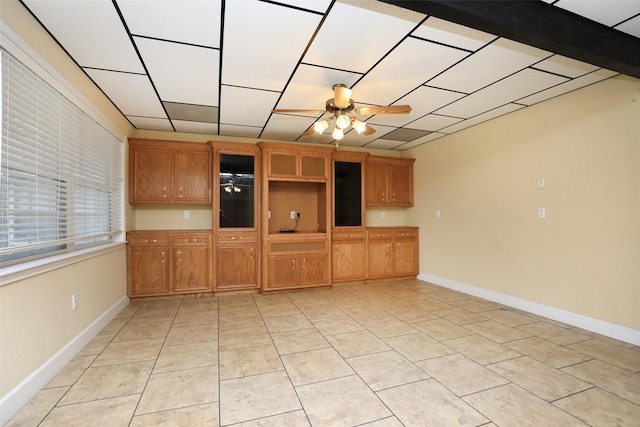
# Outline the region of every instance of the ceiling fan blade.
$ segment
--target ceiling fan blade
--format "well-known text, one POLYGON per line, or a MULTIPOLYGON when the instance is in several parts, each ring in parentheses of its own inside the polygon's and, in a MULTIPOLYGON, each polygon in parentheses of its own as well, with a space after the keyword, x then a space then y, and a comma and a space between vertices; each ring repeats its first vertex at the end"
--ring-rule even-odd
POLYGON ((362 131, 362 134, 366 136, 366 135, 370 135, 376 132, 376 130, 372 127, 367 124, 365 127, 364 131, 362 131))
POLYGON ((305 131, 302 135, 303 136, 308 136, 314 133, 315 131, 314 126, 311 126, 310 128, 305 131))
POLYGON ((343 109, 348 108, 352 90, 347 88, 344 84, 337 84, 333 86, 334 92, 334 103, 337 108, 343 109))
POLYGON ((275 109, 271 111, 274 113, 304 113, 321 114, 326 112, 326 110, 316 110, 296 109, 275 109))
POLYGON ((412 109, 410 105, 395 105, 391 106, 367 107, 358 107, 353 110, 357 114, 365 115, 382 114, 406 114, 411 113, 412 109))

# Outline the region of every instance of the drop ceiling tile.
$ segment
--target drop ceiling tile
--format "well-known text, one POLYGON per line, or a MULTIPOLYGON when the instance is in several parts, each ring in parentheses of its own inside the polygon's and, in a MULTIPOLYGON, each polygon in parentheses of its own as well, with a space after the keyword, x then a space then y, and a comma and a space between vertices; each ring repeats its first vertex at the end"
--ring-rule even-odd
POLYGON ((407 142, 420 138, 432 132, 429 131, 409 128, 399 128, 392 131, 387 134, 380 137, 380 139, 384 139, 400 141, 407 142))
POLYGON ((404 41, 377 65, 360 81, 353 88, 358 94, 358 101, 374 105, 389 105, 409 92, 420 86, 433 77, 468 55, 468 52, 413 38, 409 38, 404 41))
POLYGON ((509 77, 457 101, 437 111, 438 114, 456 117, 469 118, 532 94, 539 92, 548 88, 567 81, 566 78, 544 72, 531 69, 525 69, 509 77))
POLYGON ((327 9, 331 4, 331 0, 279 0, 280 3, 286 4, 303 9, 315 11, 321 13, 325 13, 327 9))
POLYGON ((205 106, 189 104, 162 102, 165 108, 169 117, 172 121, 181 120, 186 121, 208 123, 218 123, 218 115, 219 117, 218 107, 205 106))
POLYGON ((260 138, 282 140, 296 140, 315 122, 315 118, 304 117, 295 115, 273 114, 264 129, 264 130, 260 138))
POLYGON ((414 36, 451 46, 453 46, 470 51, 475 51, 495 39, 495 35, 487 33, 437 18, 430 16, 423 24, 413 32, 414 36))
POLYGON ((413 128, 434 131, 436 131, 452 125, 459 122, 464 119, 458 118, 445 116, 434 114, 430 114, 421 118, 410 123, 409 126, 413 128))
POLYGON ((640 38, 640 15, 634 18, 620 24, 615 27, 615 29, 619 30, 636 37, 640 38))
POLYGON ((221 106, 220 123, 250 126, 263 126, 268 120, 280 94, 276 92, 229 86, 222 86, 221 91, 221 106))
POLYGON ((392 114, 376 115, 367 121, 369 123, 393 126, 403 126, 461 98, 466 95, 460 93, 436 88, 425 86, 421 86, 393 104, 402 105, 408 104, 412 107, 412 111, 408 114, 392 114))
POLYGON ((125 115, 141 116, 162 118, 166 118, 165 112, 155 92, 147 75, 136 74, 90 69, 85 69, 85 71, 101 89, 105 92, 120 111, 125 115))
POLYGON ((460 62, 444 73, 429 81, 428 85, 466 93, 472 93, 478 90, 537 62, 550 56, 548 52, 516 42, 501 38, 460 62))
POLYGON ((366 148, 389 149, 393 149, 406 143, 406 141, 391 140, 385 139, 378 139, 372 142, 371 142, 366 145, 366 148))
POLYGON ((176 102, 181 103, 214 106, 218 106, 218 82, 219 50, 144 38, 134 37, 135 42, 162 101, 176 102))
POLYGON ((619 73, 610 70, 600 69, 598 71, 585 75, 562 84, 540 92, 530 96, 517 100, 518 103, 528 105, 532 105, 543 101, 569 92, 606 79, 610 78, 619 74, 619 73))
POLYGON ((116 0, 131 34, 198 45, 220 48, 221 0, 166 0, 155 2, 152 8, 147 2, 136 0, 116 0))
MULTIPOLYGON (((297 69, 291 80, 288 84, 278 103, 276 108, 299 109, 310 109, 325 110, 325 105, 327 100, 333 98, 333 84, 341 83, 349 87, 362 76, 361 75, 339 70, 302 64, 297 69)), ((355 91, 351 96, 356 97, 355 91)))
POLYGON ((127 119, 138 129, 154 130, 169 131, 174 131, 170 121, 166 119, 147 117, 127 116, 127 119))
POLYGON ((258 127, 244 126, 224 124, 219 124, 219 134, 222 136, 247 137, 248 138, 258 138, 262 130, 262 126, 258 127))
POLYGON ((201 134, 207 134, 214 135, 218 133, 218 124, 186 121, 176 120, 171 120, 177 132, 181 132, 201 134))
POLYGON ((365 73, 401 39, 411 32, 416 23, 369 10, 340 3, 335 3, 303 59, 305 63, 331 67, 361 73, 365 73), (347 32, 351 34, 360 35, 355 37, 344 37, 347 32), (377 28, 384 28, 384 31, 371 31, 377 28))
POLYGON ((102 69, 123 71, 135 73, 144 73, 144 69, 117 13, 110 0, 97 0, 88 2, 74 1, 60 1, 26 0, 25 3, 41 21, 80 66, 102 69))
POLYGON ((401 151, 416 147, 437 139, 442 138, 448 134, 434 132, 423 137, 407 143, 397 147, 396 149, 401 150, 401 151))
POLYGON ((225 17, 222 80, 223 84, 271 90, 282 91, 294 68, 301 57, 322 16, 317 14, 275 4, 252 0, 230 1, 225 3, 225 17), (272 48, 275 46, 286 46, 286 48, 272 48))
POLYGON ((574 0, 558 0, 554 5, 608 26, 613 26, 623 21, 640 13, 640 2, 631 0, 618 0, 596 1, 574 0))
POLYGON ((445 128, 440 130, 440 132, 445 133, 453 133, 461 130, 478 124, 515 111, 525 107, 523 105, 513 104, 508 104, 497 108, 478 115, 470 119, 465 120, 456 124, 445 128))
POLYGON ((330 131, 329 133, 325 133, 321 134, 314 133, 310 135, 305 136, 301 136, 298 141, 306 143, 321 144, 331 144, 333 141, 330 131))
POLYGON ((554 55, 534 65, 534 68, 537 69, 546 71, 572 78, 575 78, 594 71, 599 67, 579 61, 559 55, 554 55))

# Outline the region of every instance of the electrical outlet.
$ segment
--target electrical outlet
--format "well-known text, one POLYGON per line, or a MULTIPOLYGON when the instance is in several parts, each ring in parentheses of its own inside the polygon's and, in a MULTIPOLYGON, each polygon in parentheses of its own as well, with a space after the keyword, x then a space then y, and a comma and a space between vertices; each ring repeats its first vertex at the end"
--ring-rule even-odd
POLYGON ((543 207, 539 207, 538 210, 538 218, 540 219, 544 219, 546 216, 546 209, 543 207))
POLYGON ((78 295, 76 294, 72 294, 72 309, 75 310, 78 308, 78 295))
POLYGON ((190 217, 190 212, 189 210, 185 210, 184 213, 184 219, 189 219, 190 217))
POLYGON ((290 219, 295 219, 296 217, 296 211, 290 211, 290 219))

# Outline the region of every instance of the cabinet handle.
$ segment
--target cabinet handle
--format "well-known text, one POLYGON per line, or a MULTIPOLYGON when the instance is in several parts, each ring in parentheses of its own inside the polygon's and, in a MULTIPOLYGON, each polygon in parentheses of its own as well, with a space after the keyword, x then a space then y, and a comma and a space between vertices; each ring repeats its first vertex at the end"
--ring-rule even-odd
POLYGON ((382 196, 382 201, 385 201, 385 194, 383 191, 382 196))
POLYGON ((181 251, 178 251, 177 254, 177 258, 178 256, 177 262, 180 263, 181 261, 181 251))
POLYGON ((167 196, 167 189, 165 186, 162 191, 163 191, 163 198, 166 198, 167 196))
POLYGON ((193 242, 197 242, 197 239, 195 238, 194 237, 193 242))
POLYGON ((250 248, 250 258, 253 259, 254 257, 254 248, 250 248))
POLYGON ((291 260, 292 271, 293 270, 295 269, 295 260, 291 260))
POLYGON ((179 193, 178 197, 181 198, 183 197, 182 191, 183 193, 183 189, 181 186, 179 189, 179 193))
POLYGON ((165 252, 163 252, 165 251, 161 252, 162 260, 162 261, 160 262, 165 263, 165 252))
POLYGON ((392 193, 392 201, 395 201, 395 193, 392 193))

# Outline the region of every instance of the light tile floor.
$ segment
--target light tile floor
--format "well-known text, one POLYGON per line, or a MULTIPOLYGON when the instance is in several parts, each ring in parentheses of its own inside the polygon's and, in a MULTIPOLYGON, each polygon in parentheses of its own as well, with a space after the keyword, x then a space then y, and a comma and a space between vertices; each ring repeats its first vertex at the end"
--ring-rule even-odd
POLYGON ((640 426, 640 348, 560 323, 416 280, 410 280, 263 295, 241 295, 131 303, 7 424, 10 426, 379 426, 640 426))

